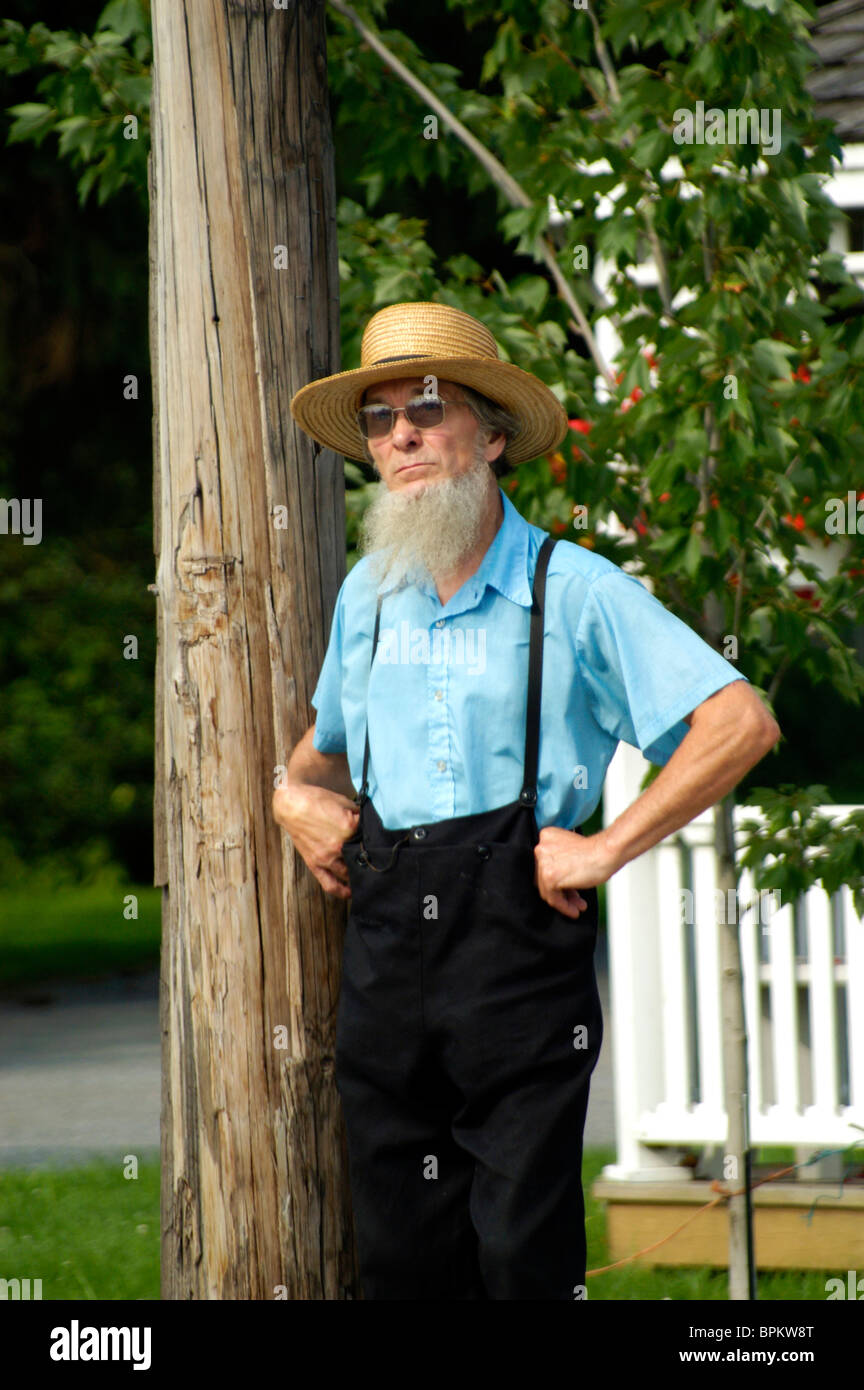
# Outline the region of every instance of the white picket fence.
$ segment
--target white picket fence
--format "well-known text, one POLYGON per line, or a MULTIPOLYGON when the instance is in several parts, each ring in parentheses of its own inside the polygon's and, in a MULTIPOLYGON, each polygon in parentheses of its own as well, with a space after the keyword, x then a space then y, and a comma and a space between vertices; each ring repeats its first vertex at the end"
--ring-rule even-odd
MULTIPOLYGON (((712 815, 710 810, 620 871, 607 885, 611 1016, 618 1163, 604 1168, 603 1177, 626 1180, 689 1180, 692 1171, 679 1165, 681 1147, 723 1145, 728 1127, 723 1098, 719 939, 712 815)), ((750 1144, 794 1145, 799 1153, 846 1146, 864 1135, 864 925, 846 888, 831 896, 814 887, 795 904, 778 903, 779 895, 763 896, 753 912, 740 913, 749 1078, 750 1144)), ((637 751, 620 744, 604 788, 604 819, 608 824, 637 797, 645 762, 637 751)), ((748 873, 741 878, 741 908, 755 895, 748 873)), ((850 807, 825 807, 827 814, 846 815, 850 807)), ((798 1171, 811 1179, 819 1173, 812 1166, 798 1171)), ((736 822, 756 814, 744 810, 736 812, 736 822)))

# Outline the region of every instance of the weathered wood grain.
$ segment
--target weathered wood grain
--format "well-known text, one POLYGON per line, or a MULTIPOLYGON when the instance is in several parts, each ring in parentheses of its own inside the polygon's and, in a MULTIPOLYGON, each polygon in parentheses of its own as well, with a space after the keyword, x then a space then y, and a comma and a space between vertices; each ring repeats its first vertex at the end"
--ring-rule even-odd
POLYGON ((358 1298, 344 1134, 333 1074, 333 1045, 345 907, 323 894, 271 817, 274 776, 314 717, 309 702, 324 653, 333 601, 344 574, 344 492, 341 458, 319 454, 291 421, 288 401, 301 384, 340 367, 334 169, 328 105, 323 3, 308 0, 277 11, 269 0, 153 0, 151 353, 153 358, 158 634, 156 881, 163 883, 162 1295, 173 1298, 302 1299, 358 1298), (288 247, 286 270, 273 266, 278 246, 288 247), (279 506, 287 509, 287 528, 274 524, 279 506))

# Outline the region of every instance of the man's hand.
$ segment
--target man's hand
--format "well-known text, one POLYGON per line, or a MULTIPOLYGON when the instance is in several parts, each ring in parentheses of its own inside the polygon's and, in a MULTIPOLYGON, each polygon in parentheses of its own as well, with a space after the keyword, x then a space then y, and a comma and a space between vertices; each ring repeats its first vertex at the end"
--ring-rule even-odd
POLYGON ((535 850, 536 882, 541 897, 564 914, 575 918, 586 906, 577 890, 605 883, 618 870, 723 798, 780 738, 780 728, 754 690, 744 681, 733 681, 710 696, 685 717, 690 729, 654 781, 613 823, 594 835, 584 836, 556 827, 543 827, 535 850))
POLYGON ((357 829, 360 808, 344 795, 320 786, 304 783, 292 783, 274 791, 272 807, 274 818, 286 831, 312 873, 326 892, 337 898, 348 899, 351 895, 347 866, 342 855, 342 845, 357 829))
POLYGON ((565 916, 577 919, 587 908, 587 903, 578 891, 605 883, 616 869, 601 832, 590 837, 556 827, 546 827, 539 831, 539 840, 535 848, 535 882, 541 897, 565 916))

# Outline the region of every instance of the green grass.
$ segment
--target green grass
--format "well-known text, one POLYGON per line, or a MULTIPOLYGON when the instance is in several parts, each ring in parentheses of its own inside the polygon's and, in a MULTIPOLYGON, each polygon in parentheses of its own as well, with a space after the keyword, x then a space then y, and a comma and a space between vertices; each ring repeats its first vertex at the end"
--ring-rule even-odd
MULTIPOLYGON (((728 1274, 726 1270, 694 1267, 647 1266, 641 1259, 586 1280, 589 1301, 650 1301, 668 1298, 674 1301, 726 1301, 728 1297, 728 1274)), ((604 1149, 586 1149, 583 1161, 583 1186, 585 1197, 588 1270, 611 1263, 606 1231, 605 1203, 592 1197, 591 1188, 604 1166, 616 1162, 616 1151, 611 1147, 604 1149)), ((826 1279, 840 1275, 845 1278, 845 1271, 831 1270, 823 1271, 804 1270, 757 1271, 757 1297, 759 1301, 826 1301, 826 1279)), ((794 1161, 792 1149, 759 1149, 754 1156, 759 1163, 776 1163, 778 1168, 794 1161)))
POLYGON ((137 1179, 123 1177, 123 1162, 96 1162, 74 1169, 0 1170, 0 1275, 5 1278, 42 1279, 42 1300, 131 1300, 159 1298, 159 1161, 141 1162, 137 1179))
POLYGON ((57 979, 77 979, 107 976, 123 971, 158 967, 161 929, 161 889, 149 886, 115 884, 110 882, 84 886, 47 887, 35 884, 24 890, 0 890, 0 987, 14 987, 57 979), (124 917, 125 898, 133 893, 137 899, 137 918, 124 917))
MULTIPOLYGON (((130 1300, 159 1298, 159 1163, 141 1162, 137 1179, 124 1179, 121 1162, 94 1162, 78 1169, 0 1170, 0 1277, 42 1279, 43 1300, 130 1300)), ((648 1268, 637 1262, 588 1280, 588 1299, 602 1301, 656 1301, 667 1297, 675 1301, 727 1301, 728 1283, 726 1271, 700 1268, 648 1268)), ((614 1150, 610 1148, 586 1150, 583 1172, 589 1269, 609 1263, 604 1206, 591 1196, 591 1185, 604 1165, 615 1160, 614 1150)), ((760 1301, 825 1301, 825 1281, 841 1271, 759 1272, 758 1293, 760 1301)))

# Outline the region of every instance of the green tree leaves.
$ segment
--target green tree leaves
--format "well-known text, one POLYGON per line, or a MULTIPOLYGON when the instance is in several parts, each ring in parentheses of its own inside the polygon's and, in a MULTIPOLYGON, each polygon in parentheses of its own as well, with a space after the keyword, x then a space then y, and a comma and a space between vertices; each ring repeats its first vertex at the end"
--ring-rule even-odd
MULTIPOLYGON (((826 537, 825 500, 862 489, 856 461, 864 455, 864 295, 828 242, 838 216, 822 187, 840 149, 831 122, 816 120, 804 80, 809 68, 804 6, 767 0, 596 4, 599 39, 587 14, 560 0, 448 0, 446 10, 473 38, 472 60, 438 51, 424 10, 406 32, 378 29, 385 42, 517 180, 530 206, 513 207, 479 161, 441 121, 433 133, 424 101, 384 65, 342 14, 328 9, 328 55, 340 175, 350 191, 338 208, 343 366, 357 365, 363 324, 376 308, 401 299, 442 299, 484 320, 508 359, 545 380, 574 419, 591 422, 590 435, 571 429, 555 457, 524 465, 506 485, 525 516, 650 577, 658 597, 717 647, 727 634, 739 638, 738 669, 774 696, 791 664, 814 682, 828 680, 851 701, 860 697, 862 672, 852 637, 863 621, 859 537, 826 537), (704 109, 781 111, 783 140, 773 155, 746 141, 674 143, 673 115, 702 102, 704 109), (500 244, 524 258, 522 270, 504 275, 492 245, 439 249, 441 218, 456 220, 478 200, 493 208, 500 244), (559 274, 594 329, 607 314, 624 344, 617 363, 596 361, 545 264, 541 237, 553 247, 559 274), (588 506, 589 529, 576 532, 567 521, 574 504, 588 506), (830 545, 838 573, 829 579, 817 563, 830 545)), ((103 196, 130 180, 145 200, 150 28, 145 0, 111 0, 92 38, 2 22, 0 64, 9 72, 47 72, 31 100, 13 108, 10 139, 39 142, 56 133, 59 153, 81 167, 79 191, 103 196), (121 138, 127 114, 139 118, 139 140, 121 138)), ((349 538, 368 494, 364 473, 349 466, 349 538)), ((386 0, 355 6, 370 29, 386 21, 386 0)))
POLYGON ((49 69, 35 87, 45 101, 16 103, 7 113, 13 118, 7 138, 9 143, 33 141, 39 145, 50 133, 58 136, 58 154, 83 169, 77 188, 82 206, 95 187, 99 205, 124 185, 133 187, 146 208, 152 49, 147 0, 114 0, 104 8, 93 37, 51 30, 39 22, 28 31, 14 20, 0 20, 0 68, 11 74, 49 69))

